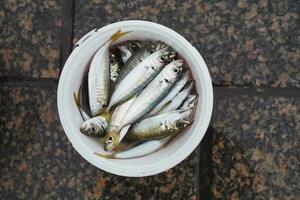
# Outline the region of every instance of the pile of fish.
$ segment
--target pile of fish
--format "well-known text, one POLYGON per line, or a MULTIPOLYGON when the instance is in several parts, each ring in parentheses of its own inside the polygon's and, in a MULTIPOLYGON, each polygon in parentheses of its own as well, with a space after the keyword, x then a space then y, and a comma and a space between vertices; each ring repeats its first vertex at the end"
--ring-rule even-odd
POLYGON ((127 41, 114 45, 111 44, 127 33, 118 31, 103 45, 97 50, 91 60, 88 72, 83 80, 78 92, 74 94, 75 101, 82 117, 84 121, 80 128, 81 132, 86 135, 96 137, 101 137, 104 143, 104 150, 111 153, 104 154, 94 153, 102 157, 125 159, 138 157, 150 154, 160 149, 173 139, 175 135, 193 122, 193 115, 198 99, 197 94, 193 94, 194 81, 191 80, 190 73, 184 65, 184 60, 178 58, 178 54, 171 47, 160 41, 127 41))

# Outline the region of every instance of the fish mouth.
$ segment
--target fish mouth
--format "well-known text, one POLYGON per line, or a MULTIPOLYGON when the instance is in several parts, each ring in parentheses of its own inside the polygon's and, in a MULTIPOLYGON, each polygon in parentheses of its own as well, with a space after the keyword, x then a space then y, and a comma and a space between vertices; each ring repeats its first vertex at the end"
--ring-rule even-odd
POLYGON ((80 131, 83 133, 86 133, 88 129, 88 125, 86 123, 82 123, 84 124, 80 127, 80 131))

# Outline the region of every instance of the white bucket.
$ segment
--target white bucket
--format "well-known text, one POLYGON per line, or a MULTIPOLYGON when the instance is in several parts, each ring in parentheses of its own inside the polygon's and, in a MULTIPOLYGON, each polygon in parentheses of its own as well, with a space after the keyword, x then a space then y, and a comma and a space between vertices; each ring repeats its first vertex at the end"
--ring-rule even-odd
MULTIPOLYGON (((131 177, 139 177, 157 174, 172 168, 186 158, 197 147, 204 135, 208 127, 212 113, 213 103, 213 92, 211 80, 206 64, 199 53, 189 42, 176 32, 164 26, 150 22, 133 20, 135 21, 123 21, 108 25, 100 29, 96 29, 83 36, 76 44, 76 46, 66 62, 59 80, 57 100, 59 115, 62 125, 67 136, 78 153, 89 162, 95 166, 101 169, 114 174, 131 177), (123 37, 118 42, 126 40, 160 40, 172 46, 185 60, 188 64, 195 80, 197 93, 199 94, 198 104, 193 124, 175 138, 167 147, 149 155, 143 157, 131 159, 107 159, 96 156, 93 152, 105 153, 98 139, 86 136, 80 133, 79 129, 83 121, 79 113, 73 98, 73 92, 78 90, 82 80, 84 73, 87 69, 89 61, 96 50, 114 33, 120 29, 123 31, 133 31, 123 37)), ((77 163, 69 163, 75 165, 77 163)))

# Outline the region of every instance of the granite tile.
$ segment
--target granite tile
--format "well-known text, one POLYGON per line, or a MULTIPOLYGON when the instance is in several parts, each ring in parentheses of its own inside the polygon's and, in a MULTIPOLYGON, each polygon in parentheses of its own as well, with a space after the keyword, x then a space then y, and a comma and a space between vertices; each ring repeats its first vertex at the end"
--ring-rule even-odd
POLYGON ((211 188, 213 199, 268 199, 277 200, 281 199, 290 200, 299 199, 300 193, 300 99, 291 97, 249 96, 232 95, 226 98, 217 98, 213 119, 212 127, 213 131, 212 152, 212 173, 211 188))
POLYGON ((130 1, 120 1, 110 0, 106 1, 96 0, 91 1, 83 0, 75 0, 75 28, 74 32, 75 36, 74 42, 93 28, 102 26, 122 20, 137 19, 147 20, 160 23, 173 29, 188 39, 199 51, 208 65, 214 84, 219 85, 230 85, 240 86, 247 85, 281 87, 300 87, 300 39, 298 26, 300 2, 296 0, 280 1, 270 1, 264 0, 246 1, 242 0, 236 1, 205 1, 179 0, 175 1, 169 0, 142 1, 138 0, 130 1))
POLYGON ((56 86, 52 87, 23 87, 10 85, 8 86, 1 86, 0 91, 0 143, 0 199, 122 199, 126 198, 131 199, 196 199, 195 172, 195 166, 197 162, 197 157, 194 153, 186 159, 180 164, 166 172, 154 176, 142 178, 130 178, 122 177, 110 174, 98 169, 87 162, 74 150, 67 138, 60 124, 56 106, 56 86))
POLYGON ((60 54, 61 36, 60 32, 62 17, 62 1, 57 0, 43 1, 36 1, 30 0, 26 1, 16 0, 5 0, 0 2, 0 24, 1 28, 0 33, 0 76, 14 76, 37 77, 57 78, 59 74, 60 64, 60 54))

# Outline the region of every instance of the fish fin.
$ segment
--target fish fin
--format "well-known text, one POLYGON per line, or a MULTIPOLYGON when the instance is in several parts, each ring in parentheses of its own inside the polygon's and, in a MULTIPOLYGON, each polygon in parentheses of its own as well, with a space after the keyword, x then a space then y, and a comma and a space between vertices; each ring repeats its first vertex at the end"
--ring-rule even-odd
POLYGON ((108 159, 114 159, 115 157, 114 158, 114 153, 112 154, 99 154, 101 153, 94 152, 94 154, 100 157, 108 159))
POLYGON ((130 32, 132 31, 123 32, 120 30, 117 31, 117 32, 112 35, 110 39, 110 43, 114 42, 120 38, 124 35, 125 35, 130 32))
POLYGON ((75 92, 73 92, 73 94, 75 102, 76 105, 83 120, 85 121, 85 119, 82 112, 81 107, 81 105, 79 99, 79 94, 75 92))

